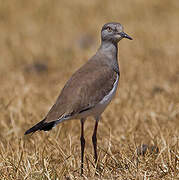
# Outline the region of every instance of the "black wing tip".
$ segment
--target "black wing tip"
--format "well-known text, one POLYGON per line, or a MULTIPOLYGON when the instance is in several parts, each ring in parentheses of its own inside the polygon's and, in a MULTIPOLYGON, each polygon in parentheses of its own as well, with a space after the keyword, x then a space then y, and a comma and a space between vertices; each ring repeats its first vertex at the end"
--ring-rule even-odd
POLYGON ((27 130, 24 134, 25 135, 35 132, 39 130, 42 130, 45 119, 44 119, 38 123, 31 128, 27 130))
POLYGON ((25 132, 24 135, 31 134, 29 133, 35 132, 35 130, 34 132, 31 128, 25 132))
POLYGON ((29 134, 30 133, 28 129, 24 134, 25 135, 29 134))
POLYGON ((49 122, 50 123, 43 122, 46 120, 44 119, 38 123, 31 128, 27 130, 24 134, 25 135, 36 132, 36 131, 40 130, 41 131, 42 130, 47 131, 51 130, 54 126, 55 125, 55 121, 49 122))

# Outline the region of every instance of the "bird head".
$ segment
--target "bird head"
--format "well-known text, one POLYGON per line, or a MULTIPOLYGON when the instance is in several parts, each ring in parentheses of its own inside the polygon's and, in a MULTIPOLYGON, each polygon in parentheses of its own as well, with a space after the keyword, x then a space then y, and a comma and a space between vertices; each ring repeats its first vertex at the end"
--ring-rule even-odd
POLYGON ((101 32, 101 37, 102 41, 106 41, 114 43, 118 43, 121 39, 126 38, 132 40, 132 38, 123 31, 123 27, 120 23, 116 23, 112 22, 114 23, 108 23, 103 26, 101 32))

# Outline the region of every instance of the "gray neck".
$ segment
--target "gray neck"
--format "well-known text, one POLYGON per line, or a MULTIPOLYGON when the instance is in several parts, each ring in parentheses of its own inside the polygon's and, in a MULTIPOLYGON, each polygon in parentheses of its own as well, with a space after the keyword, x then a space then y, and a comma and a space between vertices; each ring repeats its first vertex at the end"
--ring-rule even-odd
POLYGON ((117 60, 118 52, 118 47, 117 43, 114 44, 111 42, 102 41, 101 45, 99 49, 99 51, 100 51, 111 58, 117 60))
POLYGON ((100 54, 101 54, 107 58, 104 58, 105 62, 106 61, 105 63, 112 67, 114 70, 115 71, 118 73, 119 73, 118 58, 118 47, 117 43, 108 42, 104 41, 103 40, 99 49, 100 54))

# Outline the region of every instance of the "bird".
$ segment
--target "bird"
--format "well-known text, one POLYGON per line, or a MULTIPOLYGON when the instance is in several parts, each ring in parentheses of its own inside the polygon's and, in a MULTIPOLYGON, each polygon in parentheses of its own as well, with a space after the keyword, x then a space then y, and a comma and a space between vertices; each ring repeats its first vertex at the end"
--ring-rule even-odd
POLYGON ((113 98, 116 93, 117 88, 120 76, 120 72, 118 62, 118 42, 125 38, 132 40, 130 36, 124 32, 123 27, 120 23, 116 22, 110 22, 105 24, 104 24, 101 30, 101 42, 100 46, 95 55, 94 55, 72 75, 63 88, 55 103, 51 108, 45 117, 45 118, 25 132, 25 135, 39 131, 49 131, 58 124, 64 121, 75 119, 80 119, 81 123, 81 134, 80 138, 81 144, 81 175, 83 175, 84 165, 84 153, 85 147, 84 128, 84 124, 88 116, 92 116, 95 120, 95 124, 92 137, 92 141, 93 145, 94 153, 95 164, 97 164, 98 159, 97 148, 97 133, 98 123, 100 119, 102 114, 113 98))

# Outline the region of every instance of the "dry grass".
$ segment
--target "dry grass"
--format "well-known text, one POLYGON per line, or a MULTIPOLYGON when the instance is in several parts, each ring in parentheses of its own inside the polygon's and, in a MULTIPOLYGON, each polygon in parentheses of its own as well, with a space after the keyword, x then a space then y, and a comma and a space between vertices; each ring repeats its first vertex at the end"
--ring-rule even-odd
POLYGON ((128 0, 122 1, 117 0, 111 1, 106 0, 88 1, 80 0, 73 2, 64 0, 60 1, 40 0, 22 1, 0 0, 0 103, 0 179, 36 179, 95 179, 151 179, 179 179, 179 53, 178 49, 179 33, 179 0, 150 1, 140 0, 132 1, 128 0), (101 168, 95 176, 95 169, 91 139, 94 122, 90 117, 85 126, 85 134, 87 142, 85 153, 85 166, 84 177, 80 178, 80 124, 78 120, 63 123, 48 133, 40 132, 36 133, 31 136, 24 137, 22 133, 44 117, 55 100, 60 90, 71 74, 95 52, 100 42, 100 27, 108 21, 118 21, 123 24, 127 33, 133 37, 133 41, 123 40, 119 46, 119 57, 121 72, 120 85, 117 96, 105 112, 99 125, 98 140, 99 163, 101 168), (137 157, 136 150, 141 144, 154 145, 159 148, 159 153, 151 153, 149 149, 145 155, 137 157))

